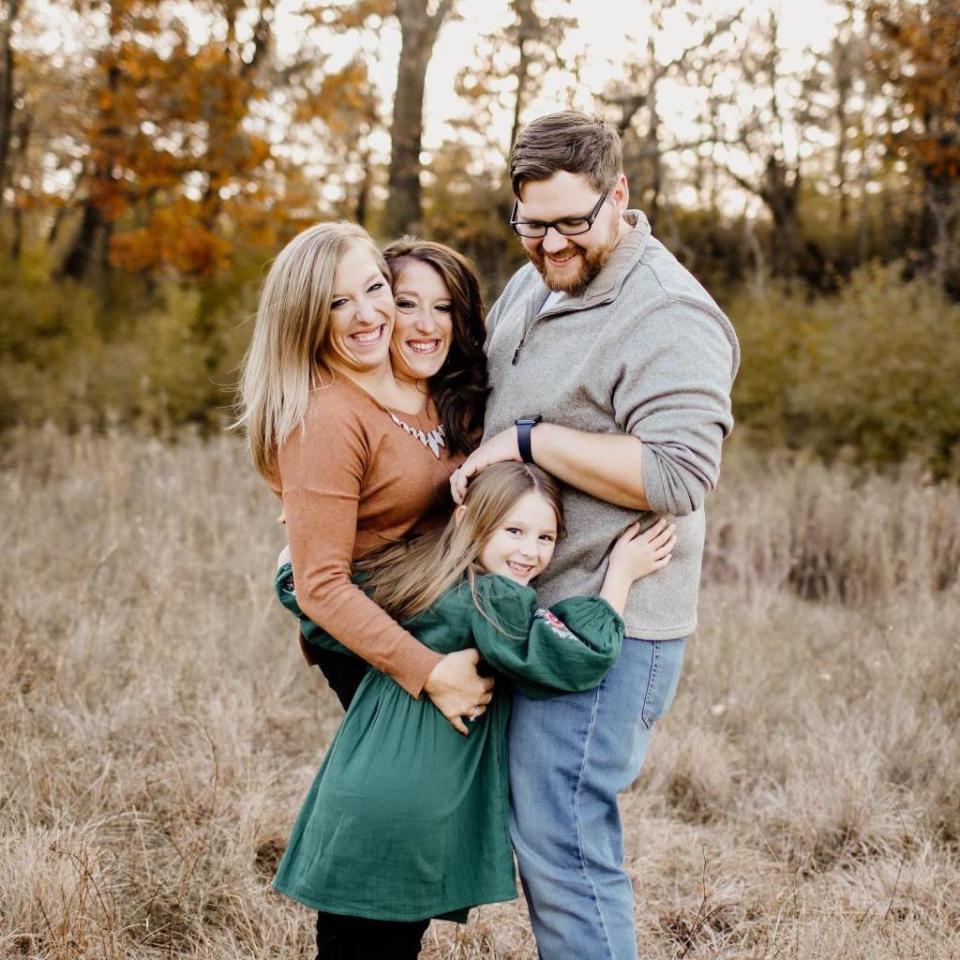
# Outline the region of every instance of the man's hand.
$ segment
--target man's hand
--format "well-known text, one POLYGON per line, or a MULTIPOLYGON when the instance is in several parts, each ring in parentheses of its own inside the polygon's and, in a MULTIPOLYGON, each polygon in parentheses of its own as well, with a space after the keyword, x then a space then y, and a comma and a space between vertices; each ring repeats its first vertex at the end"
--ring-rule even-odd
POLYGON ((462 504, 469 480, 476 474, 492 464, 507 461, 521 461, 517 441, 516 426, 510 426, 478 447, 450 477, 451 494, 456 504, 462 504))
POLYGON ((464 715, 473 720, 481 715, 492 698, 493 679, 479 676, 476 669, 480 659, 479 651, 473 647, 448 654, 435 666, 428 677, 423 690, 436 707, 457 731, 464 735, 469 733, 463 719, 464 715))

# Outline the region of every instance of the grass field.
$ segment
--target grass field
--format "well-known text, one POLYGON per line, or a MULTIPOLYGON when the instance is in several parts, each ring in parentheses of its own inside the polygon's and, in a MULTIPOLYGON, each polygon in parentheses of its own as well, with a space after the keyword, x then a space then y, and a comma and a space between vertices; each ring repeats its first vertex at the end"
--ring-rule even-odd
MULTIPOLYGON (((269 574, 282 538, 275 505, 234 440, 164 444, 120 436, 67 438, 52 432, 17 442, 3 454, 0 612, 0 957, 70 958, 312 958, 310 913, 270 891, 269 881, 300 800, 339 721, 339 708, 319 677, 302 663, 291 622, 272 599, 269 574)), ((701 620, 673 710, 657 729, 643 777, 623 799, 641 955, 646 958, 756 958, 865 960, 960 957, 960 489, 932 485, 916 470, 894 478, 858 478, 853 471, 733 451, 711 505, 701 620)), ((535 954, 521 903, 477 910, 467 927, 435 922, 427 936, 426 960, 532 960, 535 954)))

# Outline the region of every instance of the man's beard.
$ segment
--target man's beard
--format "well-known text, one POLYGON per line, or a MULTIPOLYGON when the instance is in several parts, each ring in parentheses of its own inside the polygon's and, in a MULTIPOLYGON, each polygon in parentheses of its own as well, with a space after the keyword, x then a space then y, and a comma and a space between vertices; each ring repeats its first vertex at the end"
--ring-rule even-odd
POLYGON ((586 250, 572 243, 561 253, 575 252, 571 261, 576 267, 575 272, 568 274, 562 279, 555 274, 554 269, 549 263, 541 245, 532 251, 527 250, 528 256, 540 274, 548 289, 574 296, 581 294, 599 273, 609 258, 619 239, 616 224, 604 244, 591 250, 586 250))

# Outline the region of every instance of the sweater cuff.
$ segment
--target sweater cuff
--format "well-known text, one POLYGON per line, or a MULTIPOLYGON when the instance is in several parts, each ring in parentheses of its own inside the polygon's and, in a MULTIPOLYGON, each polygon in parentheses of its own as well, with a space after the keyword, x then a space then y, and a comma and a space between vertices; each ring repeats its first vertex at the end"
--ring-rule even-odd
POLYGON ((423 688, 430 674, 439 662, 443 659, 443 655, 436 652, 422 644, 418 643, 419 649, 412 650, 398 662, 396 671, 392 678, 415 699, 420 699, 423 692, 423 688))
POLYGON ((661 516, 674 513, 668 504, 658 457, 648 443, 641 441, 641 457, 643 492, 650 510, 654 513, 661 516))

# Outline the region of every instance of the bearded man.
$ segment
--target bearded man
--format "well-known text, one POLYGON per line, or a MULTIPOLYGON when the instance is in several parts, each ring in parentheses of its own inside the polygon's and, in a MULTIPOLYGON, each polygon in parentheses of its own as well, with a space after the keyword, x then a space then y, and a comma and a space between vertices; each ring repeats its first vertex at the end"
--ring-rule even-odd
POLYGON ((491 388, 483 443, 452 477, 452 492, 459 501, 470 477, 493 462, 511 459, 533 461, 563 481, 567 532, 536 588, 544 607, 573 595, 599 593, 611 544, 640 514, 645 526, 658 516, 674 517, 678 541, 668 566, 634 583, 625 612, 626 640, 620 658, 597 689, 536 702, 515 695, 510 729, 511 831, 541 960, 634 960, 636 953, 631 881, 623 868, 623 844, 617 797, 639 774, 653 725, 670 705, 679 678, 686 641, 694 631, 704 535, 703 500, 717 482, 722 441, 733 426, 729 394, 740 357, 733 327, 706 291, 652 234, 643 212, 631 210, 618 133, 602 120, 574 111, 538 117, 519 133, 509 160, 515 202, 510 222, 531 261, 515 274, 489 313, 487 343, 491 388))

